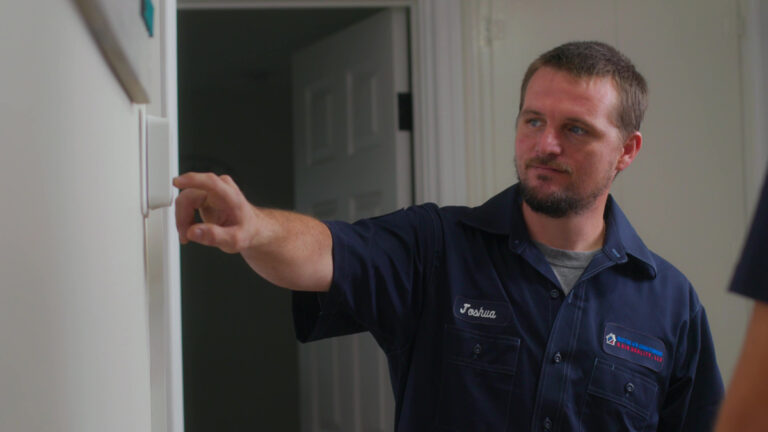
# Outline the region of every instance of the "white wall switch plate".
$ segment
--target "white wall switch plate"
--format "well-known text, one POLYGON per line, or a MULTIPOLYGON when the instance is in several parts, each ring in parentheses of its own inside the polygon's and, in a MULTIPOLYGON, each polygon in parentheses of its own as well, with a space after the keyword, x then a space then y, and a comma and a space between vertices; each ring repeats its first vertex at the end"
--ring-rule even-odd
POLYGON ((147 115, 145 128, 146 136, 146 161, 147 167, 146 171, 147 199, 147 209, 156 209, 171 206, 173 198, 171 167, 171 156, 169 123, 167 119, 154 116, 147 115))

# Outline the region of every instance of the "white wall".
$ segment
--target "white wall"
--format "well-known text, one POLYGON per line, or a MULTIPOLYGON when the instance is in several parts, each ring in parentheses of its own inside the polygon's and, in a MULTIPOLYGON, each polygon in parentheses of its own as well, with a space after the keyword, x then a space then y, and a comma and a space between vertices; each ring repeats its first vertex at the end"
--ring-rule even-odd
POLYGON ((468 112, 468 165, 470 202, 477 203, 516 180, 513 163, 514 129, 521 80, 528 64, 542 52, 568 40, 596 39, 608 42, 628 55, 650 83, 650 104, 642 130, 645 145, 632 167, 617 179, 612 192, 648 246, 680 268, 692 280, 707 310, 724 379, 729 379, 742 342, 748 309, 747 302, 725 292, 739 252, 748 218, 744 176, 745 164, 743 141, 738 0, 681 0, 677 1, 587 0, 572 2, 561 0, 479 0, 465 3, 464 25, 468 112))
POLYGON ((150 427, 149 347, 144 255, 144 229, 139 200, 138 114, 106 65, 72 1, 3 2, 0 17, 0 180, 0 245, 0 431, 148 431, 150 427))

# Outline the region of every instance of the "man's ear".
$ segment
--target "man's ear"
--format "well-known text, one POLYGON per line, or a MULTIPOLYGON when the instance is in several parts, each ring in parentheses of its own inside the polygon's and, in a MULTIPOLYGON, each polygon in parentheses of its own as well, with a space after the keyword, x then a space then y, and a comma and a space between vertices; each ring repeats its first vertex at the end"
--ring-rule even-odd
POLYGON ((616 167, 617 173, 623 171, 632 163, 642 146, 642 134, 638 131, 636 131, 627 137, 622 145, 622 151, 617 162, 616 167))

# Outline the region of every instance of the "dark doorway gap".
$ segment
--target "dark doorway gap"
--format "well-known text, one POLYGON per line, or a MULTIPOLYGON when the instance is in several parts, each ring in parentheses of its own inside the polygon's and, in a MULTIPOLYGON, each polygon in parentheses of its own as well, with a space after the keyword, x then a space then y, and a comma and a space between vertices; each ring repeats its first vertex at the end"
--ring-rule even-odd
MULTIPOLYGON (((183 10, 178 12, 178 56, 180 171, 209 171, 231 174, 250 201, 258 205, 289 209, 293 207, 293 158, 292 153, 290 53, 378 12, 378 8, 344 9, 183 10)), ((181 248, 182 314, 185 426, 187 432, 207 431, 276 430, 290 432, 299 430, 299 390, 297 352, 290 311, 290 292, 272 286, 256 275, 240 257, 195 245, 188 245, 181 248)))

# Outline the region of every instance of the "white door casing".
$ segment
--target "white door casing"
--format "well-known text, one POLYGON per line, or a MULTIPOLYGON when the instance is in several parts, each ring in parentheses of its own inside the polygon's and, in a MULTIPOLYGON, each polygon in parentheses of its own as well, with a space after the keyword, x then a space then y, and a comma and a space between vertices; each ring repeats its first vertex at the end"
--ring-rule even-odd
MULTIPOLYGON (((183 403, 181 320, 181 291, 179 245, 173 208, 166 207, 149 211, 145 220, 145 239, 146 279, 149 301, 148 308, 149 320, 152 432, 184 432, 183 403)), ((172 176, 178 174, 177 58, 176 16, 177 0, 161 0, 155 3, 157 7, 156 25, 160 41, 157 74, 154 78, 159 94, 153 94, 150 104, 141 108, 142 115, 151 114, 167 119, 169 124, 170 156, 168 169, 172 176)))
MULTIPOLYGON (((388 9, 297 52, 293 59, 294 142, 295 194, 297 210, 323 219, 354 220, 395 210, 412 203, 411 137, 409 132, 398 130, 397 92, 409 92, 407 13, 402 9, 388 9)), ((369 333, 365 333, 316 342, 300 346, 299 353, 302 431, 388 431, 394 428, 394 403, 385 357, 369 333)))

